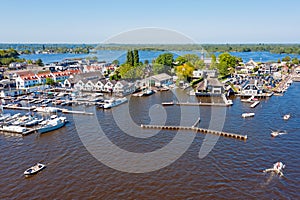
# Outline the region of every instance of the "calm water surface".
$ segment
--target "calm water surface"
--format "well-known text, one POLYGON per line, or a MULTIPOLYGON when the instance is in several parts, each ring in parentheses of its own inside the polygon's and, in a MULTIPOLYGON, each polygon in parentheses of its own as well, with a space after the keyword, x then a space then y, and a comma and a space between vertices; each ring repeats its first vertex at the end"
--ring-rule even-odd
MULTIPOLYGON (((65 54, 30 54, 28 55, 24 54, 20 55, 20 58, 35 60, 40 59, 46 64, 53 62, 57 62, 61 61, 66 58, 81 58, 97 56, 99 61, 111 62, 114 60, 119 60, 120 63, 124 63, 126 60, 126 55, 127 51, 117 50, 100 50, 96 53, 92 54, 73 54, 69 53, 65 54)), ((300 60, 300 55, 286 54, 276 54, 268 52, 230 52, 231 55, 237 56, 242 58, 244 62, 248 62, 251 58, 252 59, 257 62, 263 62, 272 61, 277 62, 278 59, 281 59, 288 55, 292 58, 297 56, 300 60)), ((148 60, 150 63, 154 59, 158 57, 160 54, 167 53, 167 51, 139 51, 139 55, 140 61, 148 60)), ((170 51, 174 54, 174 58, 177 58, 178 55, 191 54, 197 54, 200 58, 201 54, 201 51, 170 51)), ((217 57, 220 53, 216 53, 217 57)))
MULTIPOLYGON (((199 159, 198 154, 205 135, 198 133, 190 147, 176 162, 158 171, 136 174, 117 171, 106 166, 93 157, 86 149, 80 139, 74 124, 73 115, 68 115, 70 122, 64 128, 41 135, 35 134, 24 137, 0 134, 0 143, 1 147, 0 156, 0 199, 252 199, 256 198, 265 199, 300 199, 300 193, 300 162, 298 154, 300 150, 299 142, 300 138, 300 83, 294 83, 283 97, 274 96, 269 99, 264 100, 254 109, 249 108, 249 104, 242 103, 239 98, 234 99, 234 106, 226 108, 226 120, 223 130, 234 133, 247 134, 248 138, 247 142, 229 138, 220 137, 213 149, 205 158, 199 159), (23 174, 24 170, 38 161, 47 164, 47 168, 31 178, 25 178, 23 174), (279 177, 271 173, 267 174, 262 173, 263 169, 271 167, 276 161, 282 161, 286 166, 283 177, 279 177), (288 134, 271 139, 270 129, 275 130, 286 130, 288 134), (255 118, 241 119, 242 112, 256 112, 255 118), (287 113, 291 113, 291 119, 285 122, 281 117, 287 113)), ((161 131, 152 137, 143 139, 132 137, 121 131, 129 127, 118 127, 114 120, 112 113, 129 105, 132 120, 137 124, 150 122, 149 109, 155 106, 160 109, 164 109, 167 116, 166 124, 180 124, 180 107, 176 106, 162 108, 158 105, 163 101, 169 101, 175 98, 172 92, 163 92, 144 98, 131 98, 129 104, 124 104, 111 110, 95 110, 99 123, 110 140, 121 148, 137 153, 153 151, 167 145, 177 133, 172 131, 161 131)), ((211 107, 200 107, 200 113, 191 107, 189 111, 191 115, 191 119, 185 119, 184 123, 192 125, 196 116, 201 116, 199 127, 209 127, 211 112, 211 107)), ((176 91, 181 101, 194 101, 193 97, 187 97, 183 91, 176 91)), ((92 116, 80 116, 84 125, 88 123, 92 116)), ((91 128, 86 125, 83 129, 87 131, 91 128)), ((92 112, 94 107, 86 108, 92 112)))

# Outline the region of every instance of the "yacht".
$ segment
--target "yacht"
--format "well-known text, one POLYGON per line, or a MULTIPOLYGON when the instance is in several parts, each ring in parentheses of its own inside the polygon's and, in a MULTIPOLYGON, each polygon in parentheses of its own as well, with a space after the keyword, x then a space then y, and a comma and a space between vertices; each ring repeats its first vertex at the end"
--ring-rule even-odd
POLYGON ((126 97, 122 98, 114 99, 105 100, 103 106, 104 109, 108 109, 114 107, 115 107, 122 104, 127 102, 128 101, 126 97))
POLYGON ((40 124, 43 125, 38 129, 38 133, 42 134, 43 133, 49 132, 55 130, 56 130, 64 126, 66 122, 66 118, 64 117, 55 117, 57 118, 47 120, 40 124))

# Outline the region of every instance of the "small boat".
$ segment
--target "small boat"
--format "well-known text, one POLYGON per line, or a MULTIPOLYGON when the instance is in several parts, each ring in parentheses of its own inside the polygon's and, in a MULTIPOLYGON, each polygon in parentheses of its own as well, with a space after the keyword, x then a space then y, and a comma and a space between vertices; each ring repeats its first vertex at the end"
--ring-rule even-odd
POLYGON ((243 113, 242 116, 244 118, 250 117, 254 117, 255 115, 255 113, 243 113))
POLYGON ((38 118, 34 118, 30 120, 23 125, 26 127, 34 126, 40 123, 44 120, 43 118, 39 119, 38 118))
POLYGON ((24 175, 26 176, 33 175, 37 173, 47 167, 46 166, 46 165, 39 163, 37 163, 37 164, 29 168, 25 171, 24 170, 24 175))
POLYGON ((114 99, 105 100, 103 106, 104 109, 108 109, 114 107, 115 107, 122 104, 127 102, 128 101, 126 97, 122 98, 114 99))
POLYGON ((11 117, 11 114, 7 113, 9 114, 1 114, 0 117, 0 121, 6 120, 7 118, 11 117))
POLYGON ((145 90, 142 94, 142 96, 149 96, 155 93, 155 91, 150 89, 145 90))
POLYGON ((38 133, 42 134, 43 133, 49 132, 55 130, 56 130, 64 126, 66 122, 66 118, 64 117, 56 117, 58 118, 51 119, 44 121, 42 121, 44 122, 39 124, 43 125, 38 129, 38 133))
POLYGON ((273 164, 273 168, 271 168, 263 170, 263 172, 274 172, 281 176, 283 176, 283 170, 285 167, 285 165, 281 162, 277 162, 273 164))
POLYGON ((50 113, 53 112, 57 112, 59 109, 55 107, 47 107, 43 106, 41 107, 37 107, 35 110, 35 111, 40 112, 50 113))
POLYGON ((287 120, 292 116, 290 114, 287 114, 282 117, 284 118, 282 119, 287 120))
POLYGON ((287 132, 283 131, 272 131, 271 134, 272 137, 276 137, 280 135, 287 134, 287 132))

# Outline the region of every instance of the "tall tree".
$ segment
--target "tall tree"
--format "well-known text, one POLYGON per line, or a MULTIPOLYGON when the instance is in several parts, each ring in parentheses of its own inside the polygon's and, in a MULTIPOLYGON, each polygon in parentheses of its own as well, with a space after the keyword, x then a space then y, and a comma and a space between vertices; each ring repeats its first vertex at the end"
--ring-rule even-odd
POLYGON ((134 49, 133 54, 134 65, 135 67, 139 65, 139 54, 137 49, 134 49))
POLYGON ((127 54, 127 58, 126 63, 131 66, 134 66, 134 62, 133 53, 131 50, 128 50, 127 54))

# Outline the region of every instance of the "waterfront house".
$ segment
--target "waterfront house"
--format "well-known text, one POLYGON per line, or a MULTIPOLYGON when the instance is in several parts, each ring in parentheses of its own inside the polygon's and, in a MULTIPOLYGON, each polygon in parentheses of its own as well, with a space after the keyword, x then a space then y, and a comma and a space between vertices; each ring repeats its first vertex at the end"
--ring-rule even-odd
POLYGON ((244 85, 241 87, 241 91, 240 94, 244 96, 257 96, 257 95, 262 93, 262 92, 257 85, 257 81, 253 80, 249 81, 246 81, 244 85))
POLYGON ((173 83, 173 77, 165 73, 161 73, 161 74, 154 75, 143 80, 141 80, 141 84, 145 86, 148 86, 149 84, 154 85, 158 87, 164 86, 165 85, 169 85, 173 83))
POLYGON ((116 83, 116 81, 114 80, 107 80, 104 86, 103 92, 107 92, 112 93, 115 85, 116 83))
POLYGON ((200 69, 193 71, 193 77, 191 78, 196 79, 207 77, 217 77, 217 70, 198 70, 200 69))
POLYGON ((216 78, 214 77, 208 77, 206 78, 198 84, 197 88, 196 89, 196 93, 195 91, 196 96, 216 96, 220 95, 225 92, 223 84, 216 78))
POLYGON ((38 78, 38 83, 41 84, 45 85, 46 83, 47 78, 54 80, 54 77, 51 73, 47 72, 45 73, 40 73, 36 75, 38 78))
POLYGON ((130 94, 133 94, 131 93, 135 92, 136 88, 134 83, 130 83, 126 81, 122 80, 120 81, 119 81, 114 85, 113 92, 118 95, 123 96, 130 94))
POLYGON ((96 83, 100 80, 104 78, 104 77, 101 72, 97 71, 95 72, 79 73, 71 75, 69 78, 63 81, 63 87, 70 88, 74 87, 75 88, 80 90, 84 90, 86 88, 91 88, 92 87, 92 83, 94 84, 96 83), (85 84, 88 83, 89 79, 91 81, 87 87, 85 87, 85 84))
POLYGON ((25 89, 36 85, 39 84, 39 78, 34 74, 31 74, 22 76, 16 78, 16 88, 19 89, 25 89))

